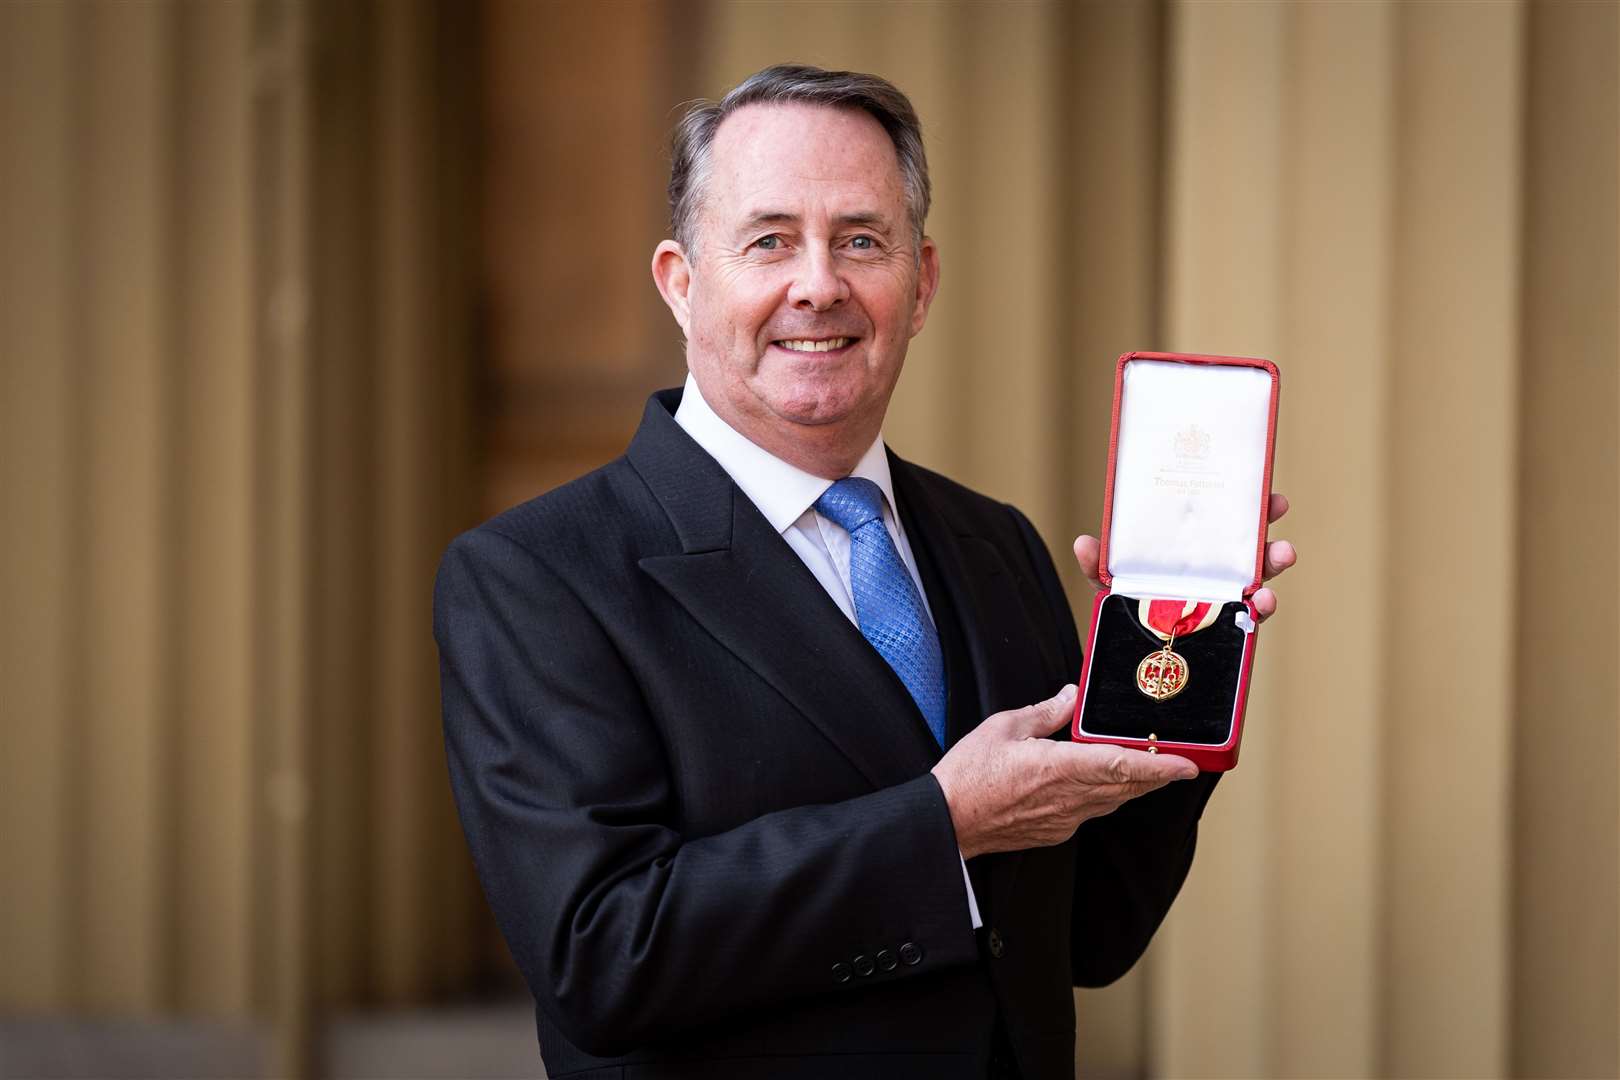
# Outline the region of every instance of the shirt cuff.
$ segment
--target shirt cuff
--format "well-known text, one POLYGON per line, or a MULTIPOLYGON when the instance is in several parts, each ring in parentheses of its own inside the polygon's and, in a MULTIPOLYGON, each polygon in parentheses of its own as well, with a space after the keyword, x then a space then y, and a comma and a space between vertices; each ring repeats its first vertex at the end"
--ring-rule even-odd
POLYGON ((976 930, 982 927, 983 923, 972 884, 965 865, 965 859, 959 850, 959 859, 961 863, 971 924, 971 928, 976 930))

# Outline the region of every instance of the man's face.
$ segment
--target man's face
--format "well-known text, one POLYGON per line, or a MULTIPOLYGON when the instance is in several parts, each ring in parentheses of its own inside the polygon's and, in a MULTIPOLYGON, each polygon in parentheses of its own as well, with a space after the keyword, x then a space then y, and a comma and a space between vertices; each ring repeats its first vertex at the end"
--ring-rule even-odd
MULTIPOLYGON (((663 275, 659 283, 687 334, 687 361, 705 397, 720 415, 748 435, 762 431, 779 439, 804 438, 806 428, 840 425, 868 445, 876 435, 912 336, 921 330, 937 279, 937 257, 929 240, 918 259, 896 152, 881 124, 863 111, 799 105, 756 105, 739 110, 726 119, 714 137, 707 198, 699 216, 697 252, 688 254, 676 297, 663 275)), ((655 259, 655 275, 670 268, 664 245, 655 259)))

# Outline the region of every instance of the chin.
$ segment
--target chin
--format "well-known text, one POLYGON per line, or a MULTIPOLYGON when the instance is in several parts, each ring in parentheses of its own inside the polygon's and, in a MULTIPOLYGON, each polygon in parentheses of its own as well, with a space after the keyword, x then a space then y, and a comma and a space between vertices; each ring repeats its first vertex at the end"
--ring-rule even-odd
POLYGON ((777 416, 794 423, 809 426, 822 426, 841 422, 862 411, 863 397, 857 390, 846 387, 799 384, 777 393, 764 395, 764 399, 777 416))
POLYGON ((798 425, 817 427, 838 423, 848 417, 850 410, 827 406, 821 402, 794 400, 773 406, 772 410, 779 418, 798 425))

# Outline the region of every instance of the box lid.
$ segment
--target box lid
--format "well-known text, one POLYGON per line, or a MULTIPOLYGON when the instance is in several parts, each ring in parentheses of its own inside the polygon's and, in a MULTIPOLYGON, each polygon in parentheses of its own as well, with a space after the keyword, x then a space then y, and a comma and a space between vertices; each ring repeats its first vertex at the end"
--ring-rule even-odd
POLYGON ((1145 352, 1122 354, 1117 367, 1101 555, 1101 577, 1111 590, 1129 595, 1224 600, 1244 599, 1261 585, 1279 384, 1277 366, 1265 359, 1145 352))

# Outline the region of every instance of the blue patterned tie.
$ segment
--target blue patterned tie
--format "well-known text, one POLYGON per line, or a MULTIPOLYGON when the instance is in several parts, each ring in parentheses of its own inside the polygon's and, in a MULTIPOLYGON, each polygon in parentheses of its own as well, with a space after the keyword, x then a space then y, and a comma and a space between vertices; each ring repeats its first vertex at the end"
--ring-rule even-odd
POLYGON ((850 576, 856 616, 861 632, 902 680, 924 717, 937 742, 944 747, 946 698, 941 647, 917 588, 882 520, 883 493, 876 483, 863 478, 848 477, 834 483, 814 504, 818 512, 847 531, 851 537, 850 576))

